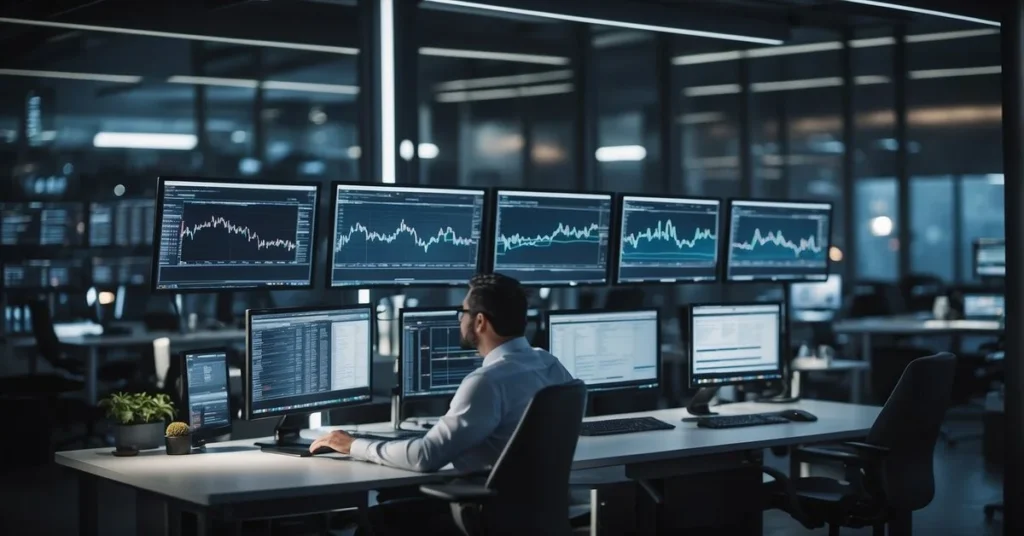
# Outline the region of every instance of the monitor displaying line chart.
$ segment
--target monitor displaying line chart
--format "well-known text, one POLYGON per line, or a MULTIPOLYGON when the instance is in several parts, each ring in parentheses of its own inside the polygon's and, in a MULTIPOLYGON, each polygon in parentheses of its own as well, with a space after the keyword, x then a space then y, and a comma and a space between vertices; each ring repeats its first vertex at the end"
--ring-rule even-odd
POLYGON ((169 179, 161 182, 158 195, 158 237, 154 251, 154 287, 158 290, 214 290, 263 287, 309 287, 312 283, 313 247, 319 187, 314 184, 254 184, 209 180, 185 180, 169 179))
POLYGON ((556 285, 603 284, 607 282, 609 257, 608 250, 612 200, 611 194, 502 190, 498 190, 493 246, 493 271, 515 278, 526 285, 556 285))
POLYGON ((827 280, 828 270, 832 208, 830 203, 789 202, 732 200, 730 204, 729 251, 727 262, 727 280, 734 281, 768 280, 773 281, 796 280, 827 280))
POLYGON ((480 269, 480 251, 486 191, 482 189, 437 188, 370 185, 336 184, 335 190, 333 251, 330 270, 332 287, 358 286, 463 285, 480 269))
POLYGON ((713 281, 717 278, 719 212, 721 202, 716 199, 625 196, 621 197, 617 284, 658 282, 713 281))

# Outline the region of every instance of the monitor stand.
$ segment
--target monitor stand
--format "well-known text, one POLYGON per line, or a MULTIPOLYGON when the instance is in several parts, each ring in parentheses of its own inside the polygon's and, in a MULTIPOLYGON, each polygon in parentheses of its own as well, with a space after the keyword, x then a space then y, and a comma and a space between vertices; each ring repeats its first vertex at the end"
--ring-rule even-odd
POLYGON ((286 415, 275 429, 274 442, 257 442, 254 444, 262 449, 260 451, 294 456, 308 450, 314 440, 301 437, 300 432, 309 425, 309 413, 286 415))
POLYGON ((711 411, 709 405, 711 401, 718 392, 719 387, 716 386, 712 387, 706 387, 700 388, 687 405, 687 411, 694 416, 704 416, 717 415, 717 413, 711 411))

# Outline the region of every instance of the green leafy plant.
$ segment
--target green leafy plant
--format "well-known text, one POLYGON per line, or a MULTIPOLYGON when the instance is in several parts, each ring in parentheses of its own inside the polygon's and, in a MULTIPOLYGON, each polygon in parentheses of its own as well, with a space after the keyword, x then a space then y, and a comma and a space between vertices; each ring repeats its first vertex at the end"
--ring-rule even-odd
POLYGON ((185 436, 190 434, 190 428, 186 423, 182 422, 171 422, 167 427, 165 433, 165 437, 180 437, 185 436))
POLYGON ((144 393, 116 393, 107 398, 100 401, 100 407, 105 408, 107 416, 121 425, 132 425, 152 423, 174 418, 175 410, 169 396, 165 394, 152 395, 144 393))

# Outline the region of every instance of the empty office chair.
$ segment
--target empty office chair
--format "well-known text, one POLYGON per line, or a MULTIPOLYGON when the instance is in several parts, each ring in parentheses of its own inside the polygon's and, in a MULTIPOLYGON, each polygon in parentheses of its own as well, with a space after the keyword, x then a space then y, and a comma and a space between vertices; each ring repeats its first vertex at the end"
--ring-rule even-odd
POLYGON ((909 365, 917 359, 933 354, 933 350, 918 347, 904 346, 877 346, 872 349, 870 367, 871 401, 878 406, 886 403, 909 365))
POLYGON ((887 524, 891 536, 911 534, 912 512, 928 506, 935 494, 933 454, 942 421, 949 404, 956 363, 954 354, 942 353, 917 359, 908 366, 877 418, 864 443, 846 443, 839 447, 808 447, 795 450, 792 455, 803 461, 825 461, 843 464, 846 469, 845 482, 825 477, 791 478, 772 468, 765 469, 776 481, 766 484, 768 507, 785 510, 809 529, 828 524, 830 535, 838 535, 841 527, 874 527, 874 535, 882 535, 887 524))
POLYGON ((527 408, 516 430, 483 485, 471 484, 428 485, 419 488, 426 495, 450 502, 456 523, 466 536, 481 534, 571 534, 569 515, 569 478, 586 402, 586 388, 582 381, 577 380, 562 385, 550 386, 538 391, 527 408))

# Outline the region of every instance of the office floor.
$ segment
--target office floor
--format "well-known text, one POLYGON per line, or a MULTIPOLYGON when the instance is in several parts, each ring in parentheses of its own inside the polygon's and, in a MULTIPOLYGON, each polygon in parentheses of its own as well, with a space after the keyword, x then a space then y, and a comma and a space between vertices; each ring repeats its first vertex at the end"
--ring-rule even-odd
MULTIPOLYGON (((982 460, 980 440, 962 442, 953 448, 940 444, 936 451, 937 494, 933 503, 914 517, 915 533, 948 536, 1001 536, 1002 527, 999 518, 987 524, 983 515, 983 505, 1001 500, 1002 493, 1001 478, 998 472, 985 467, 982 460)), ((77 492, 74 477, 56 466, 32 469, 0 470, 0 534, 21 535, 71 535, 77 532, 77 492)), ((111 485, 101 486, 102 521, 101 534, 111 536, 132 534, 134 525, 134 499, 131 491, 111 485)), ((826 534, 824 530, 808 531, 781 512, 767 512, 765 516, 765 536, 826 534)), ((953 432, 958 435, 980 431, 980 423, 955 422, 950 425, 953 432)), ((788 461, 770 454, 766 457, 772 466, 787 471, 788 461)), ((870 534, 870 529, 842 531, 844 535, 870 534)))

